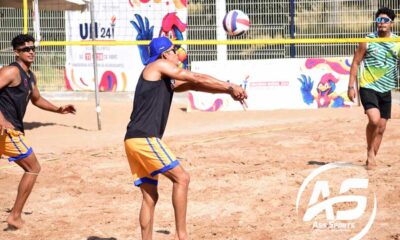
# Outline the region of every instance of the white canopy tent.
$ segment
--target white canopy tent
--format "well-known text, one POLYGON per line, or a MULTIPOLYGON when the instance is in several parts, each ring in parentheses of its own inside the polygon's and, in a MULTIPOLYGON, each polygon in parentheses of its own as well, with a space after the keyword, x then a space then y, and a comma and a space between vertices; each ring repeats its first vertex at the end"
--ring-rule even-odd
POLYGON ((28 9, 33 9, 34 14, 33 15, 34 26, 35 36, 40 43, 40 26, 39 22, 40 22, 39 10, 56 11, 64 11, 68 10, 83 11, 87 8, 89 0, 0 0, 0 7, 18 8, 22 8, 24 11, 24 33, 27 33, 28 23, 28 9))
MULTIPOLYGON (((81 11, 85 10, 87 5, 87 1, 83 0, 38 0, 39 6, 40 6, 40 10, 51 10, 56 11, 73 10, 77 10, 81 11)), ((0 0, 0 7, 20 8, 24 8, 23 4, 24 0, 0 0)), ((28 8, 32 8, 32 4, 33 0, 28 0, 28 8)))
MULTIPOLYGON (((39 10, 56 11, 85 11, 90 5, 91 15, 91 21, 94 25, 93 4, 89 4, 94 0, 0 0, 0 7, 20 8, 24 9, 24 33, 27 33, 28 29, 28 9, 33 9, 33 21, 34 33, 36 41, 35 44, 39 45, 41 39, 40 28, 40 21, 39 10)), ((96 46, 93 46, 93 65, 95 81, 96 110, 97 114, 98 129, 101 130, 101 126, 100 115, 101 110, 99 102, 98 85, 97 67, 96 50, 96 46)), ((95 37, 94 32, 94 28, 92 28, 92 36, 95 37)))

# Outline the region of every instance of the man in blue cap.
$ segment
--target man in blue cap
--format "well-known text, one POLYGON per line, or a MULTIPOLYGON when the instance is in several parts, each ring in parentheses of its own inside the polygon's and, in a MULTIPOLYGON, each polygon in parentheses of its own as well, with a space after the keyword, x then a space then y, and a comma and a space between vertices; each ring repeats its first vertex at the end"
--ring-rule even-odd
POLYGON ((188 173, 183 169, 179 162, 167 146, 161 139, 163 135, 167 122, 174 90, 178 92, 190 90, 202 91, 212 93, 229 93, 233 99, 239 101, 244 105, 247 94, 243 88, 237 85, 219 80, 208 75, 192 72, 178 67, 180 63, 173 43, 166 37, 153 38, 150 44, 150 56, 140 76, 136 87, 133 110, 125 137, 125 148, 135 185, 140 187, 143 197, 139 219, 141 227, 142 239, 152 239, 155 206, 158 199, 157 183, 159 174, 163 174, 173 182, 172 200, 175 214, 176 232, 176 238, 181 240, 189 238, 186 227, 186 216, 188 187, 190 178, 188 173))

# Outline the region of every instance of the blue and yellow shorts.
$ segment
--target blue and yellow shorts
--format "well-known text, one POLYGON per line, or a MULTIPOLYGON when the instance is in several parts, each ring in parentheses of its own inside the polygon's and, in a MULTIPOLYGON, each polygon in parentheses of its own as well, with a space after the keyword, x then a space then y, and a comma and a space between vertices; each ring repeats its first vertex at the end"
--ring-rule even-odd
POLYGON ((125 149, 132 174, 134 178, 134 185, 139 186, 143 183, 149 183, 154 185, 158 185, 158 174, 163 173, 179 165, 179 162, 167 146, 163 143, 161 139, 154 137, 149 138, 131 138, 125 140, 125 149))
POLYGON ((19 131, 11 129, 3 129, 0 133, 0 156, 5 155, 9 157, 8 160, 11 161, 15 161, 28 157, 32 152, 32 148, 31 148, 29 143, 27 142, 23 133, 19 131))

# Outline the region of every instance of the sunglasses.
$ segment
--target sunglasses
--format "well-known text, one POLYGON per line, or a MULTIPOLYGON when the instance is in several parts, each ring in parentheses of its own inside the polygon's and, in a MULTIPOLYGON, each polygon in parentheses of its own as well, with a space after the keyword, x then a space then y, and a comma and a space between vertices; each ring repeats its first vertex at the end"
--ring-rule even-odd
POLYGON ((34 53, 35 51, 35 46, 29 46, 25 47, 17 49, 19 51, 26 52, 30 52, 32 50, 34 53))
POLYGON ((385 17, 377 17, 375 21, 377 22, 375 23, 389 23, 393 21, 389 18, 385 17))
POLYGON ((172 53, 176 54, 179 48, 178 46, 174 46, 172 49, 165 51, 165 53, 174 52, 172 53))

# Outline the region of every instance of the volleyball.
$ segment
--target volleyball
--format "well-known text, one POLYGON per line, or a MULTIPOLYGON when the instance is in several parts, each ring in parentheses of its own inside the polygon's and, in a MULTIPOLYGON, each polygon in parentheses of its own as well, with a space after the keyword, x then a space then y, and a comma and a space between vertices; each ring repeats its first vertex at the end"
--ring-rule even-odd
POLYGON ((239 36, 243 34, 249 29, 250 25, 249 17, 243 12, 239 10, 230 10, 225 16, 223 20, 223 25, 224 29, 228 35, 233 36, 239 36))

